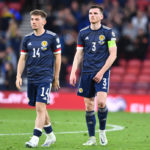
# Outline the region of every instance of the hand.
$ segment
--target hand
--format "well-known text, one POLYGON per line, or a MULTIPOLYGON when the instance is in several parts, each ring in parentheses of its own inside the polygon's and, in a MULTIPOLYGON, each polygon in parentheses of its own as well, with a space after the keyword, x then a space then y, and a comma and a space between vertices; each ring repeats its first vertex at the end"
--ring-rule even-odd
POLYGON ((97 83, 100 83, 101 79, 102 81, 103 75, 101 72, 99 72, 94 76, 93 80, 97 83))
POLYGON ((22 78, 21 77, 17 77, 16 82, 16 87, 20 90, 21 90, 22 82, 22 78))
POLYGON ((58 90, 60 87, 59 83, 59 79, 54 79, 52 85, 52 87, 54 91, 58 91, 58 90))
POLYGON ((76 75, 75 74, 71 74, 70 77, 70 84, 73 86, 75 86, 76 82, 76 75))

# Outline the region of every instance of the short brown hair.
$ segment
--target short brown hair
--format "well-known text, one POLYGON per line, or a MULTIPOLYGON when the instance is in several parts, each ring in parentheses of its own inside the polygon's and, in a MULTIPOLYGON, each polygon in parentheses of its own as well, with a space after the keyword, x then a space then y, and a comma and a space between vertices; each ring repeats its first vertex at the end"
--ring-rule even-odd
POLYGON ((89 10, 94 8, 98 8, 103 15, 103 8, 97 5, 92 5, 89 10))
POLYGON ((45 11, 37 9, 34 10, 30 12, 30 16, 35 15, 40 15, 41 17, 46 19, 47 15, 47 13, 45 11))

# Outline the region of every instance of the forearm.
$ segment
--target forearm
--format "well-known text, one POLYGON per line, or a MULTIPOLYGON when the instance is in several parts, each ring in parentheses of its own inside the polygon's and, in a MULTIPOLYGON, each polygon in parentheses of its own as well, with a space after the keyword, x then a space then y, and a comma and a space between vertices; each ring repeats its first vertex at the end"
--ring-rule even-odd
POLYGON ((18 63, 17 70, 17 77, 21 77, 25 67, 25 63, 26 63, 25 59, 21 58, 20 58, 18 63))
POLYGON ((103 75, 112 65, 116 59, 117 57, 117 51, 116 53, 117 49, 118 48, 113 48, 111 51, 111 52, 105 63, 105 64, 100 70, 100 71, 103 75))
POLYGON ((71 74, 75 74, 79 66, 82 61, 82 55, 80 55, 77 53, 76 52, 74 59, 72 69, 71 74))
POLYGON ((61 54, 57 54, 57 56, 55 58, 54 68, 55 70, 54 75, 54 79, 59 79, 59 76, 61 64, 61 54))
POLYGON ((117 57, 113 56, 110 55, 106 61, 105 65, 102 67, 100 71, 104 74, 112 65, 114 62, 116 58, 117 57))

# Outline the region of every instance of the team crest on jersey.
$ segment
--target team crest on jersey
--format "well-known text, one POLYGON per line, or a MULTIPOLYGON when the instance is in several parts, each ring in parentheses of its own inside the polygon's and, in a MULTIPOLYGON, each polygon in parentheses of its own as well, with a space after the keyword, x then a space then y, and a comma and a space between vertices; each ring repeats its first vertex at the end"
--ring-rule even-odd
POLYGON ((81 88, 79 88, 79 93, 83 93, 83 89, 81 88))
POLYGON ((104 35, 100 35, 99 38, 99 44, 101 45, 105 43, 105 42, 104 39, 105 41, 105 36, 104 35))
POLYGON ((42 45, 41 49, 43 50, 47 50, 47 48, 48 42, 46 41, 42 41, 41 44, 42 45))

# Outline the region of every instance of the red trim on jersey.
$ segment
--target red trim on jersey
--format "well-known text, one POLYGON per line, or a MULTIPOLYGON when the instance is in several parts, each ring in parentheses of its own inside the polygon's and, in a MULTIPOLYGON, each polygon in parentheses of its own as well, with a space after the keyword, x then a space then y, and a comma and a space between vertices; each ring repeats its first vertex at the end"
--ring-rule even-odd
POLYGON ((79 45, 78 43, 77 47, 83 47, 83 45, 79 45))
POLYGON ((53 51, 55 52, 61 51, 61 48, 59 48, 55 50, 53 51))
POLYGON ((23 50, 22 48, 21 52, 27 52, 27 50, 23 50))

